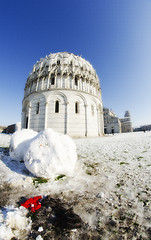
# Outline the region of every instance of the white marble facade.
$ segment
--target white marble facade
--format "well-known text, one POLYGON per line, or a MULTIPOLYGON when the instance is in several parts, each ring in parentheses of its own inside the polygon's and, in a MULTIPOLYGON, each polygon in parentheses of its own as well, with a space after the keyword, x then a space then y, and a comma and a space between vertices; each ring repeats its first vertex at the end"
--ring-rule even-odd
POLYGON ((81 57, 68 52, 60 52, 58 53, 50 54, 35 64, 32 71, 27 80, 25 88, 22 111, 22 128, 27 128, 32 129, 38 132, 47 128, 52 128, 61 133, 67 134, 73 137, 78 137, 101 136, 104 132, 103 109, 99 79, 92 65, 81 57))

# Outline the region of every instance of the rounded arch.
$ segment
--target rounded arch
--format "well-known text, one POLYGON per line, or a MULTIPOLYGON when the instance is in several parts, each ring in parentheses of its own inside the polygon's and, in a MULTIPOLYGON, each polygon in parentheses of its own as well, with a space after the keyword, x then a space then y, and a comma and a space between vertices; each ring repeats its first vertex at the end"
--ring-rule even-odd
POLYGON ((100 113, 101 115, 103 112, 103 107, 101 103, 99 103, 98 106, 98 110, 100 113))
POLYGON ((25 112, 26 112, 29 107, 30 107, 30 101, 27 99, 23 101, 22 106, 22 111, 25 112))
POLYGON ((47 96, 46 101, 49 102, 53 99, 53 100, 57 99, 55 100, 61 101, 63 98, 63 100, 66 105, 68 102, 67 96, 63 93, 59 91, 55 91, 53 92, 49 92, 51 93, 47 96))
POLYGON ((74 95, 74 99, 76 99, 77 96, 77 102, 78 100, 80 104, 82 102, 80 101, 81 99, 83 103, 86 107, 87 103, 86 99, 83 95, 79 93, 74 95), (78 97, 79 97, 79 98, 78 99, 78 97))
POLYGON ((93 97, 92 98, 92 105, 93 103, 96 109, 97 109, 98 105, 98 104, 97 100, 93 97))

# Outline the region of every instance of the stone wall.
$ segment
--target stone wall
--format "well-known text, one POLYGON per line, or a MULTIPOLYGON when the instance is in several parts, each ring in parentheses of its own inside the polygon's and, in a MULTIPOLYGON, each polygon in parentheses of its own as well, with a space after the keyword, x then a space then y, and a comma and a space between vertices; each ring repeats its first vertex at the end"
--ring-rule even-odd
POLYGON ((85 93, 81 94, 75 91, 67 90, 57 91, 52 91, 42 92, 38 94, 32 93, 23 103, 23 105, 22 128, 26 128, 26 119, 28 116, 28 128, 32 129, 36 131, 40 131, 47 128, 52 128, 57 131, 61 133, 67 134, 71 136, 77 137, 88 136, 99 136, 103 134, 103 128, 104 130, 103 122, 102 105, 101 101, 97 98, 85 93), (55 112, 55 106, 57 100, 59 103, 59 112, 55 112), (36 107, 38 102, 39 104, 39 112, 37 113, 36 107), (76 113, 76 102, 78 105, 78 110, 76 113))

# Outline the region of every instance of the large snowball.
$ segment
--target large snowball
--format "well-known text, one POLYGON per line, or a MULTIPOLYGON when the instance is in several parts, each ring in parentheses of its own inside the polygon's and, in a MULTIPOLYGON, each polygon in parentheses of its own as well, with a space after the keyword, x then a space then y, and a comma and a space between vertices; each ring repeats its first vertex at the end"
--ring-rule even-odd
POLYGON ((16 131, 12 136, 10 142, 10 150, 9 152, 12 159, 20 161, 23 160, 24 154, 25 149, 27 144, 29 141, 30 140, 38 134, 38 133, 32 130, 28 129, 22 129, 24 130, 16 131))
POLYGON ((76 163, 77 157, 76 150, 76 146, 72 139, 69 136, 57 133, 51 129, 47 129, 39 133, 28 145, 26 153, 25 152, 24 158, 25 164, 28 170, 38 177, 42 177, 47 178, 62 174, 68 175, 72 174, 74 168, 76 163))

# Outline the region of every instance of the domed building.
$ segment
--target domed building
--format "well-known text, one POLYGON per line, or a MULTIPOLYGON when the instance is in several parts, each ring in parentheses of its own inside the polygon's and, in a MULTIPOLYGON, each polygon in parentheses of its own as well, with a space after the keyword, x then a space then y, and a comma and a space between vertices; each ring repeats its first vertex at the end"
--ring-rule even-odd
POLYGON ((39 132, 40 131, 48 128, 52 128, 60 133, 67 134, 73 137, 81 137, 98 136, 102 135, 104 131, 103 114, 103 107, 101 97, 101 91, 98 77, 94 69, 90 63, 81 57, 67 52, 58 52, 40 59, 33 67, 32 71, 29 76, 26 83, 24 93, 24 97, 22 105, 22 128, 32 129, 39 132))

